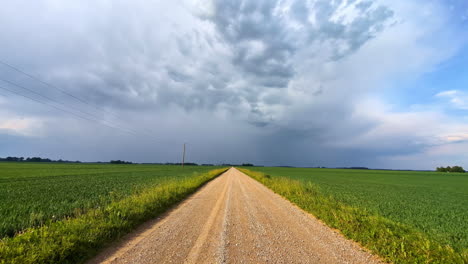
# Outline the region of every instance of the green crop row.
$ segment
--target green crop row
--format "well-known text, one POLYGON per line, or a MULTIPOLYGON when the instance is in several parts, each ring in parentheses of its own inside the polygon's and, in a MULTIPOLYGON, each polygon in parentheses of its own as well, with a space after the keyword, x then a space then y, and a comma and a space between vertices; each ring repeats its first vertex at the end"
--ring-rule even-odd
POLYGON ((127 233, 141 223, 160 214, 176 203, 182 200, 206 182, 223 173, 227 169, 217 169, 206 173, 193 175, 189 177, 175 177, 157 185, 142 189, 132 195, 121 198, 101 207, 90 209, 83 213, 58 221, 48 223, 39 227, 28 228, 16 236, 3 238, 0 242, 0 263, 73 263, 82 262, 93 255, 103 246, 127 233))
POLYGON ((171 179, 190 177, 196 174, 204 173, 215 168, 211 167, 195 166, 184 167, 176 166, 146 165, 75 164, 33 163, 26 163, 0 162, 0 238, 7 236, 11 237, 27 228, 36 227, 66 218, 75 217, 86 212, 91 209, 105 206, 109 203, 137 193, 146 188, 159 185, 171 179))
POLYGON ((323 194, 329 196, 349 206, 364 209, 393 221, 407 225, 425 234, 439 243, 449 245, 457 251, 462 251, 468 247, 468 194, 468 174, 453 174, 429 172, 369 170, 329 169, 303 168, 280 168, 260 167, 255 169, 276 177, 287 177, 305 184, 310 182, 318 186, 323 194))
MULTIPOLYGON (((321 187, 310 181, 301 181, 275 175, 266 174, 262 172, 256 172, 244 169, 239 169, 242 171, 305 210, 311 213, 331 227, 338 229, 347 237, 358 242, 387 261, 395 263, 468 263, 468 249, 456 250, 449 245, 439 243, 426 234, 408 225, 391 220, 363 207, 354 207, 344 203, 332 195, 325 194, 321 187)), ((385 192, 381 192, 381 196, 386 196, 385 192)))

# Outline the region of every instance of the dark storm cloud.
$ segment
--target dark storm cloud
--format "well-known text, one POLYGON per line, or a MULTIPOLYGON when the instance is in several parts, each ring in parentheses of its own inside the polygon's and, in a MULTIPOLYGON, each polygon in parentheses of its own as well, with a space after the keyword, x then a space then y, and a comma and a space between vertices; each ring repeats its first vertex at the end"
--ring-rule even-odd
MULTIPOLYGON (((206 32, 199 27, 211 27, 183 13, 173 16, 183 20, 177 21, 167 17, 154 18, 136 15, 144 5, 139 1, 132 5, 121 3, 112 4, 112 15, 103 18, 96 15, 99 10, 108 12, 106 4, 99 3, 96 11, 81 5, 76 9, 84 15, 85 21, 74 15, 62 21, 72 11, 65 5, 58 5, 54 11, 49 11, 51 18, 41 18, 39 25, 51 31, 50 38, 45 38, 38 43, 29 40, 27 36, 23 36, 26 50, 31 54, 35 46, 27 47, 28 43, 39 44, 40 49, 44 51, 42 63, 26 67, 58 85, 74 92, 85 99, 119 109, 127 109, 158 106, 165 107, 169 104, 176 104, 187 109, 205 108, 216 109, 223 100, 227 103, 246 101, 249 115, 264 122, 271 122, 270 114, 267 109, 258 108, 259 103, 269 105, 272 100, 262 100, 268 96, 268 90, 287 88, 291 80, 297 75, 294 59, 298 50, 311 46, 321 51, 316 42, 343 42, 346 47, 344 51, 334 50, 330 56, 349 54, 361 46, 392 14, 382 6, 371 11, 371 5, 361 8, 357 17, 348 25, 330 20, 341 2, 320 1, 316 2, 294 1, 292 10, 283 13, 279 12, 281 1, 214 1, 215 13, 209 19, 215 27, 213 32, 206 32), (301 18, 301 31, 290 28, 290 17, 301 18), (311 24, 301 12, 315 16, 315 25, 311 24), (171 31, 172 26, 178 31, 171 31)), ((15 28, 5 29, 5 32, 33 30, 42 31, 41 27, 23 23, 15 28)), ((15 56, 14 61, 28 61, 24 56, 15 56)), ((156 4, 145 8, 155 10, 162 7, 156 4)), ((48 8, 45 4, 37 9, 48 8)), ((33 13, 23 11, 25 16, 33 13)))
POLYGON ((224 1, 220 0, 215 2, 216 13, 211 19, 221 34, 233 49, 234 53, 233 63, 241 68, 245 74, 251 75, 260 80, 258 84, 262 85, 263 78, 269 79, 263 86, 276 87, 286 87, 295 73, 291 58, 297 50, 317 42, 343 46, 343 49, 334 49, 332 58, 337 59, 352 53, 383 29, 384 25, 393 14, 391 10, 382 6, 375 6, 371 1, 355 4, 357 16, 351 23, 345 24, 342 20, 333 21, 333 17, 344 1, 293 1, 288 12, 279 11, 282 7, 281 2, 264 0, 260 1, 224 1), (302 29, 296 30, 290 27, 290 17, 299 23, 302 29), (255 54, 250 54, 257 49, 262 49, 255 54), (313 22, 309 21, 309 15, 314 18, 313 22), (270 81, 273 75, 277 81, 270 81), (254 47, 258 44, 262 47, 254 47))
POLYGON ((283 87, 287 86, 289 80, 293 75, 293 68, 289 60, 289 58, 294 51, 294 47, 290 42, 287 35, 287 29, 278 17, 274 15, 274 9, 278 3, 274 1, 215 1, 215 7, 216 13, 212 20, 221 34, 233 49, 234 54, 233 63, 241 68, 245 74, 252 75, 260 79, 276 76, 276 82, 268 81, 268 86, 274 86, 283 87), (255 44, 260 46, 259 51, 255 51, 255 44), (252 52, 259 52, 256 54, 249 54, 252 52))
POLYGON ((21 155, 42 154, 55 158, 94 160, 121 159, 148 161, 178 159, 180 149, 172 147, 182 141, 190 143, 194 162, 258 162, 266 164, 321 165, 354 165, 377 164, 378 157, 386 155, 420 153, 430 142, 417 143, 424 131, 408 136, 409 128, 396 136, 387 135, 381 127, 389 122, 385 111, 378 111, 362 101, 369 91, 382 83, 366 78, 388 70, 383 62, 389 47, 368 48, 360 61, 356 56, 382 34, 389 30, 395 19, 394 11, 386 5, 373 1, 242 0, 190 1, 196 3, 132 1, 105 1, 59 2, 21 0, 2 4, 0 11, 0 31, 2 35, 0 58, 88 101, 90 105, 82 103, 56 90, 40 84, 4 67, 0 67, 0 77, 22 84, 69 106, 94 114, 93 118, 138 131, 145 130, 161 141, 153 148, 147 135, 135 137, 92 122, 85 122, 61 112, 13 95, 0 98, 0 142, 8 153, 21 155))
MULTIPOLYGON (((258 108, 259 103, 269 105, 271 101, 262 99, 269 89, 283 89, 288 87, 291 81, 299 74, 296 69, 302 58, 297 58, 302 50, 313 49, 318 53, 322 51, 329 54, 323 63, 329 60, 336 60, 350 55, 381 31, 392 16, 392 11, 382 6, 378 6, 371 2, 351 3, 347 6, 355 7, 356 17, 349 21, 336 18, 339 7, 343 5, 345 1, 295 1, 289 2, 271 1, 225 1, 219 0, 214 2, 215 13, 209 18, 232 51, 232 65, 242 73, 241 78, 248 80, 245 86, 255 87, 255 94, 245 98, 250 104, 252 116, 259 120, 252 122, 264 125, 272 121, 268 110, 258 108)), ((312 94, 318 95, 322 88, 317 89, 313 88, 312 94)))

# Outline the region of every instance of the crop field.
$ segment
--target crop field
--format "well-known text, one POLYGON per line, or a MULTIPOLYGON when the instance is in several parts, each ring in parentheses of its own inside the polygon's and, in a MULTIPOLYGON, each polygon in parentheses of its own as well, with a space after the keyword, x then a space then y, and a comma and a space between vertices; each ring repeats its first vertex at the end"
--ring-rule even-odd
MULTIPOLYGON (((373 239, 378 238, 378 231, 372 229, 370 222, 367 228, 360 216, 377 216, 382 218, 378 221, 391 223, 390 233, 399 239, 402 248, 398 251, 412 253, 410 248, 403 249, 405 242, 418 237, 426 239, 428 244, 433 242, 442 247, 447 246, 460 255, 466 261, 468 256, 468 174, 402 171, 360 170, 295 168, 285 168, 255 167, 250 170, 264 173, 263 177, 255 177, 266 185, 333 226, 343 231, 351 237, 359 240, 371 248, 375 246, 373 239), (285 186, 289 184, 299 184, 301 189, 296 194, 285 186), (345 214, 355 215, 346 223, 340 223, 338 219, 346 219, 345 214), (423 235, 411 238, 412 233, 418 233, 423 235), (333 212, 336 203, 342 206, 333 212), (308 197, 309 193, 321 199, 308 197), (348 211, 340 216, 340 211, 348 211), (362 228, 356 227, 362 224, 362 228)), ((406 256, 395 256, 399 254, 387 248, 377 250, 383 256, 387 255, 389 260, 400 262, 406 256)), ((388 241, 382 243, 392 244, 396 242, 383 235, 388 241)), ((430 257, 424 260, 418 259, 413 261, 418 262, 430 261, 430 257)), ((418 252, 416 257, 420 257, 422 253, 418 252)), ((433 261, 441 260, 434 257, 433 261)))
POLYGON ((5 258, 12 262, 19 256, 25 258, 15 261, 19 263, 36 262, 38 256, 62 262, 75 262, 89 253, 84 249, 76 249, 77 245, 86 239, 85 229, 92 229, 93 225, 105 234, 94 233, 87 248, 96 247, 127 232, 135 225, 158 214, 193 191, 202 184, 216 176, 222 171, 218 167, 188 166, 138 165, 82 164, 32 163, 6 163, 0 163, 0 239, 0 259, 5 258), (66 241, 67 231, 71 242, 70 248, 60 245, 60 249, 67 252, 52 258, 46 252, 53 251, 45 245, 52 245, 57 238, 66 241), (36 257, 30 258, 22 253, 26 244, 35 250, 41 250, 45 252, 30 252, 36 257), (56 238, 49 234, 43 239, 44 230, 57 230, 56 238), (85 227, 78 222, 87 218, 85 227), (72 255, 77 256, 74 260, 67 259, 72 255), (38 237, 28 237, 38 233, 38 237), (79 232, 83 237, 75 235, 79 232))
POLYGON ((201 167, 195 166, 183 168, 176 166, 133 165, 65 164, 19 163, 0 163, 0 236, 12 236, 17 232, 29 227, 37 226, 51 220, 55 220, 81 213, 89 209, 105 205, 112 201, 137 192, 143 188, 156 185, 173 178, 191 176, 195 173, 204 173, 214 168, 212 167, 201 167))

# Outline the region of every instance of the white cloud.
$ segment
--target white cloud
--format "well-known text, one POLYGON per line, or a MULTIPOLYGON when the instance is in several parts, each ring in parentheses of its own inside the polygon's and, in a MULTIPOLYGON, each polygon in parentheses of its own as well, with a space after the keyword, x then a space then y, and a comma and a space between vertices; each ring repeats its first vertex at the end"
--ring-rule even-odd
POLYGON ((450 106, 457 109, 468 110, 468 93, 462 91, 454 90, 447 90, 436 94, 436 97, 439 97, 448 99, 450 106))
POLYGON ((453 142, 468 141, 468 133, 461 133, 457 134, 451 134, 444 137, 444 139, 448 142, 453 142))
POLYGON ((192 12, 197 16, 201 17, 208 18, 212 17, 215 13, 216 12, 214 2, 211 0, 184 0, 184 3, 189 9, 192 12))
POLYGON ((0 120, 0 132, 8 134, 24 136, 31 137, 37 137, 41 135, 42 126, 42 122, 40 120, 32 118, 12 118, 2 117, 0 120))
MULTIPOLYGON (((305 165, 327 153, 329 166, 340 166, 343 159, 355 160, 355 151, 365 151, 362 160, 376 160, 380 157, 401 157, 421 154, 441 145, 453 145, 464 139, 465 121, 454 120, 437 110, 398 112, 380 94, 391 80, 420 76, 435 69, 438 64, 453 56, 463 44, 457 37, 458 32, 450 27, 450 16, 442 6, 433 1, 362 1, 288 0, 202 1, 188 0, 183 2, 113 1, 84 1, 71 4, 59 1, 36 1, 30 9, 31 1, 21 0, 4 5, 0 11, 0 30, 4 36, 0 57, 20 67, 119 115, 117 121, 137 129, 146 128, 157 131, 157 135, 171 141, 180 138, 201 139, 207 144, 226 128, 235 132, 228 139, 256 154, 258 160, 268 155, 277 162, 305 165), (299 147, 294 142, 306 142, 302 150, 308 154, 301 160, 294 160, 299 147), (212 131, 194 126, 217 127, 212 131)), ((47 127, 47 133, 55 135, 63 134, 94 142, 99 141, 95 137, 106 137, 106 133, 88 133, 96 126, 68 120, 67 127, 47 127)), ((45 118, 53 116, 58 123, 68 118, 43 111, 37 105, 0 104, 0 108, 9 108, 30 118, 45 118)), ((40 92, 90 111, 96 111, 56 92, 20 78, 15 78, 40 92)), ((457 90, 437 95, 448 100, 458 108, 466 107, 466 95, 457 90)), ((20 125, 18 120, 3 124, 10 131, 31 131, 32 123, 20 125)), ((11 73, 1 67, 0 76, 13 78, 11 73)), ((240 150, 231 156, 241 159, 245 154, 240 150)), ((211 157, 208 151, 199 156, 211 157)), ((154 149, 162 154, 166 148, 154 149)), ((134 156, 141 157, 135 149, 134 156)))

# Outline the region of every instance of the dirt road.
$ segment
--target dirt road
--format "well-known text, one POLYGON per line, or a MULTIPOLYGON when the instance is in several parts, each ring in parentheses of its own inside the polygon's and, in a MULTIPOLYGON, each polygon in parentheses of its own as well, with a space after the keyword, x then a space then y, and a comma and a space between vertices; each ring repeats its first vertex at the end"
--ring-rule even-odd
POLYGON ((105 251, 90 263, 289 263, 380 263, 377 258, 364 251, 355 243, 348 240, 262 185, 234 168, 232 168, 224 174, 206 185, 199 191, 165 216, 148 224, 145 230, 141 230, 131 236, 126 242, 105 251))

